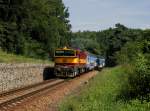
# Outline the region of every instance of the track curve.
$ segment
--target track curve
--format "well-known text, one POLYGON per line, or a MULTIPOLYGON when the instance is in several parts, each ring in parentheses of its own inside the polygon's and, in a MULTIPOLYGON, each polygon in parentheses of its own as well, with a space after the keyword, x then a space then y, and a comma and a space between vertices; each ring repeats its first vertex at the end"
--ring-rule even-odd
POLYGON ((39 93, 41 93, 48 89, 50 90, 51 89, 56 86, 65 82, 63 79, 51 79, 53 80, 46 81, 42 83, 40 83, 36 85, 31 86, 24 88, 23 88, 19 90, 19 89, 9 92, 5 93, 0 95, 0 111, 5 111, 14 106, 17 104, 21 103, 20 101, 24 100, 25 99, 29 98, 39 93))

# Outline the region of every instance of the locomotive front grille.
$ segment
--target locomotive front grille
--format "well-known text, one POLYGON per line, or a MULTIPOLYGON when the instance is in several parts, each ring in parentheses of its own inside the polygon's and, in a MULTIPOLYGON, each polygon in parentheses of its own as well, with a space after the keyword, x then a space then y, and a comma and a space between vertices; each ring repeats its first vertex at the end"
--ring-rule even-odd
POLYGON ((71 78, 74 71, 73 68, 67 67, 56 67, 54 73, 55 71, 55 75, 59 77, 69 77, 70 76, 71 78))

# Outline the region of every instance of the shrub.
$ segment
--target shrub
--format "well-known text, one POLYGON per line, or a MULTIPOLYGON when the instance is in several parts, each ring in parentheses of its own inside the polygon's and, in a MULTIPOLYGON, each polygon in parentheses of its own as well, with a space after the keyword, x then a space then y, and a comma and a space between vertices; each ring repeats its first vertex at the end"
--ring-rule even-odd
POLYGON ((117 61, 117 63, 122 64, 128 64, 134 61, 134 60, 137 56, 139 52, 140 54, 142 51, 143 46, 143 42, 127 42, 129 43, 125 44, 125 46, 121 48, 121 50, 115 53, 117 54, 115 54, 117 61))
POLYGON ((131 70, 127 69, 128 77, 127 83, 125 83, 121 91, 121 97, 125 100, 136 98, 137 98, 143 102, 144 100, 148 101, 150 100, 149 96, 150 92, 150 71, 148 63, 148 61, 143 54, 139 53, 141 54, 138 54, 135 60, 132 65, 129 66, 132 66, 131 70))

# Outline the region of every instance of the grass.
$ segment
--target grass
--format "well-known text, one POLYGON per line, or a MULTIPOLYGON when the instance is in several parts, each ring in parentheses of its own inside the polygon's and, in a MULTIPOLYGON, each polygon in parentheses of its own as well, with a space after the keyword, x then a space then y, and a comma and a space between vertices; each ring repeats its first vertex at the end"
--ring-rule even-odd
POLYGON ((23 56, 11 54, 9 54, 0 50, 0 63, 37 63, 48 64, 52 64, 52 62, 47 60, 42 60, 38 59, 30 58, 23 56))
POLYGON ((91 80, 87 86, 84 86, 83 90, 79 93, 81 94, 74 94, 68 97, 64 100, 62 102, 59 107, 59 111, 149 111, 150 109, 150 103, 146 103, 142 104, 137 100, 133 100, 128 102, 124 102, 120 100, 118 102, 116 99, 117 96, 120 92, 120 90, 122 86, 126 80, 126 75, 124 70, 123 67, 119 66, 120 67, 111 68, 107 68, 105 69, 101 72, 92 80, 91 80))

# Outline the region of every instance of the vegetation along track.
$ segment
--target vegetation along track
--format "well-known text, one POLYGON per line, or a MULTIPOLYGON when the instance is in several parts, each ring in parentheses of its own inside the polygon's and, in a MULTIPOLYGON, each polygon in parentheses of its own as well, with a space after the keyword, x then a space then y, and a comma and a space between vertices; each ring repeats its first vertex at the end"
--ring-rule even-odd
POLYGON ((50 89, 64 82, 64 80, 62 79, 53 79, 46 81, 32 86, 26 87, 21 89, 13 90, 9 92, 4 93, 0 95, 0 111, 2 110, 6 110, 10 107, 14 107, 12 106, 20 103, 21 103, 21 101, 29 97, 31 97, 36 94, 40 93, 48 89, 50 89))

